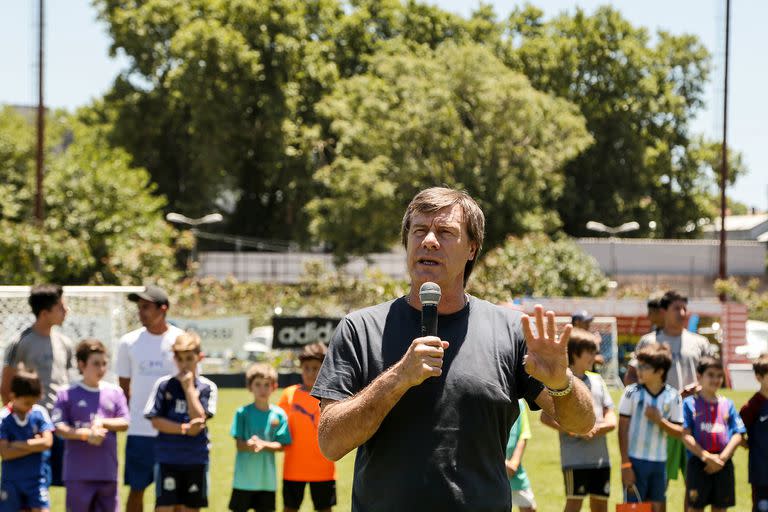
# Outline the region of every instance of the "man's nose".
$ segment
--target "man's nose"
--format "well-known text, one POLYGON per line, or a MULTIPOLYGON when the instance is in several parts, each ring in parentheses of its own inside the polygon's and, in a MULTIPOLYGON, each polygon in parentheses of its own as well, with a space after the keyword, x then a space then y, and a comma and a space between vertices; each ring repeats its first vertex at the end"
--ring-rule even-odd
POLYGON ((433 248, 439 248, 439 243, 436 236, 434 232, 430 230, 424 238, 422 242, 422 247, 433 248))

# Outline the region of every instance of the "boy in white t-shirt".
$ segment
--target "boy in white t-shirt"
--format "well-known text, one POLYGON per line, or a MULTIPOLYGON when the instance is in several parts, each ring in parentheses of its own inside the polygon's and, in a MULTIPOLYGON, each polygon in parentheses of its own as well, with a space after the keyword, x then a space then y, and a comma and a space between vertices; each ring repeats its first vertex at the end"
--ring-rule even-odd
POLYGON ((171 348, 174 342, 184 331, 165 322, 169 303, 167 294, 160 288, 148 285, 142 292, 129 294, 128 299, 138 304, 139 318, 143 327, 124 335, 120 340, 117 353, 116 371, 120 384, 129 400, 130 420, 126 444, 124 483, 130 487, 126 508, 126 512, 139 512, 143 510, 143 496, 145 489, 154 481, 154 444, 157 433, 143 413, 147 401, 158 378, 175 374, 176 369, 171 348))

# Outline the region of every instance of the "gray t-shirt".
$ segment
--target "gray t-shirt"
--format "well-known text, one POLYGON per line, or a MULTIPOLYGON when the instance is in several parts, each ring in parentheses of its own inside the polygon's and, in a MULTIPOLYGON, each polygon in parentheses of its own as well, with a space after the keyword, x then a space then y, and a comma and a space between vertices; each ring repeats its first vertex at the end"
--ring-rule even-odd
MULTIPOLYGON (((518 313, 470 296, 467 306, 457 313, 439 316, 438 335, 451 344, 445 351, 443 374, 408 390, 385 418, 376 433, 357 450, 352 495, 352 510, 356 512, 405 510, 476 511, 508 512, 511 507, 511 494, 505 468, 505 448, 510 429, 519 413, 517 398, 525 398, 533 409, 538 409, 535 401, 544 386, 524 372, 523 358, 527 350, 518 313)), ((420 312, 399 299, 355 312, 344 318, 335 331, 326 357, 312 392, 316 398, 343 400, 359 392, 402 357, 414 339, 420 336, 420 312)))
POLYGON ((43 395, 39 403, 51 412, 56 401, 58 391, 66 389, 69 384, 69 371, 73 366, 74 351, 72 342, 57 329, 51 329, 51 336, 42 336, 30 327, 21 333, 17 339, 10 343, 5 352, 4 365, 36 373, 43 387, 43 395))
MULTIPOLYGON (((635 352, 639 351, 645 345, 653 342, 666 343, 670 346, 672 354, 672 364, 667 376, 666 383, 679 391, 688 385, 697 382, 696 366, 701 357, 708 355, 713 355, 713 347, 705 337, 684 329, 681 336, 672 336, 665 334, 663 330, 649 333, 643 336, 635 348, 635 352)), ((632 360, 636 365, 636 360, 632 360)))
MULTIPOLYGON (((601 468, 610 467, 606 436, 602 435, 589 440, 579 438, 560 433, 560 444, 561 464, 563 468, 574 469, 601 468)), ((614 404, 603 379, 599 374, 587 371, 581 379, 590 390, 592 396, 593 408, 596 419, 596 423, 600 423, 604 417, 604 409, 614 409, 614 404)))

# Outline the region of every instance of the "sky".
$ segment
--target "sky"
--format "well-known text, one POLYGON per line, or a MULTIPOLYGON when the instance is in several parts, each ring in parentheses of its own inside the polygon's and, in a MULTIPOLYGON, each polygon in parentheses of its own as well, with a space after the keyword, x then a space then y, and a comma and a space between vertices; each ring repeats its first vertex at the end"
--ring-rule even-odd
MULTIPOLYGON (((749 172, 728 191, 730 197, 761 210, 768 210, 768 101, 765 93, 768 82, 768 68, 765 64, 766 45, 764 20, 768 19, 768 2, 753 0, 733 0, 731 8, 731 33, 728 136, 729 147, 742 153, 749 172)), ((127 59, 119 54, 115 59, 109 56, 110 41, 104 24, 96 20, 96 11, 89 0, 47 0, 46 5, 46 65, 45 97, 47 106, 75 109, 102 95, 110 86, 115 76, 127 66, 127 59)), ((644 26, 652 32, 661 29, 677 34, 696 34, 713 55, 714 70, 705 94, 706 107, 693 124, 693 131, 719 140, 722 133, 722 107, 725 0, 539 0, 531 2, 543 10, 548 17, 580 7, 591 14, 599 5, 612 4, 635 26, 644 26)), ((35 105, 37 76, 36 2, 31 0, 2 1, 0 12, 0 104, 35 105)), ((478 6, 478 0, 432 0, 428 2, 465 16, 478 6)), ((498 14, 505 17, 513 7, 522 3, 509 0, 491 0, 498 14)))

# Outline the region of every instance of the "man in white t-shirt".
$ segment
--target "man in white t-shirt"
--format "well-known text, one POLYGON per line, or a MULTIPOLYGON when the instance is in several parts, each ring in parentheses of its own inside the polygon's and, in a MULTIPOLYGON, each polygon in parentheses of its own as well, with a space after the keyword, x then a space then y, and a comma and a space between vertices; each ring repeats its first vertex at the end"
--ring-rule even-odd
POLYGON ((139 318, 143 327, 124 335, 120 340, 117 355, 116 372, 119 378, 119 383, 129 400, 130 418, 126 447, 124 483, 130 487, 126 508, 126 512, 141 512, 143 508, 143 496, 145 489, 154 481, 154 444, 157 433, 143 414, 144 408, 158 378, 175 373, 176 369, 171 348, 177 336, 185 331, 167 323, 166 318, 169 302, 167 294, 160 288, 148 285, 142 292, 129 294, 128 299, 137 303, 139 318))

